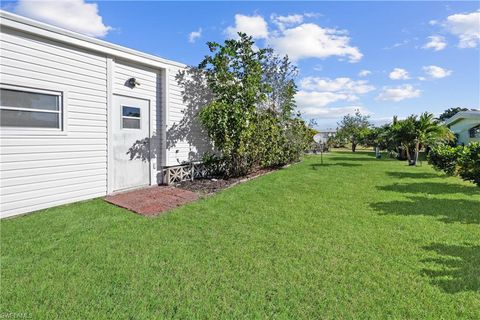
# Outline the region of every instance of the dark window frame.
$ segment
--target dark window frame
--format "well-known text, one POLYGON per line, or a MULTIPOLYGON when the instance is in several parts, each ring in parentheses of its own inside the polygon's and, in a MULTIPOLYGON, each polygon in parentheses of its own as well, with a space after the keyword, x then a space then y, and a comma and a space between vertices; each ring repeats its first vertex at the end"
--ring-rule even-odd
POLYGON ((124 130, 140 130, 142 129, 141 118, 142 120, 141 108, 128 105, 121 105, 121 129, 124 130), (128 120, 127 119, 138 120, 138 127, 133 127, 135 128, 129 127, 125 127, 125 123, 124 120, 128 120), (138 111, 138 116, 134 116, 128 115, 130 116, 125 116, 125 109, 123 108, 137 109, 138 111))
POLYGON ((476 138, 480 137, 480 124, 478 125, 473 127, 469 129, 469 137, 472 138, 476 138))

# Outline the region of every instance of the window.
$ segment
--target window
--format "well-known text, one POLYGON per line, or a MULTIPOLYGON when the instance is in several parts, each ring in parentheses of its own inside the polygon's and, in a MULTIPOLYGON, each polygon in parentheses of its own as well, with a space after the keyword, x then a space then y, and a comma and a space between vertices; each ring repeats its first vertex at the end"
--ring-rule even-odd
POLYGON ((122 106, 122 128, 125 129, 140 129, 141 116, 140 112, 140 108, 128 106, 122 106))
POLYGON ((33 128, 62 129, 62 118, 61 93, 55 92, 31 89, 13 89, 7 88, 0 88, 0 127, 33 128))
POLYGON ((470 129, 469 130, 469 137, 471 138, 475 138, 480 137, 480 125, 478 125, 470 129))

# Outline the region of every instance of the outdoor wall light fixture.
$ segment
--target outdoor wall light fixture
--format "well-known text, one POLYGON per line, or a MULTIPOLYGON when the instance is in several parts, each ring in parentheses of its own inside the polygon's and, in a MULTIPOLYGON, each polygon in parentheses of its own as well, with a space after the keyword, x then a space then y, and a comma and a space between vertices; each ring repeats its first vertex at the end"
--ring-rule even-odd
POLYGON ((140 83, 136 80, 138 79, 136 79, 132 77, 133 78, 128 79, 127 81, 127 85, 131 88, 135 88, 136 86, 140 86, 140 83))

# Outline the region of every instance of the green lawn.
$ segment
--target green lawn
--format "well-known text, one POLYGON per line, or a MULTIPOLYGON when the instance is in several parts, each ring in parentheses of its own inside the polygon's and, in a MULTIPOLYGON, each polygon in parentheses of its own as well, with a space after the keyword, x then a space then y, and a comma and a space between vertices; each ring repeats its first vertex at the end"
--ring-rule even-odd
POLYGON ((1 314, 8 312, 24 312, 36 319, 51 318, 83 319, 212 318, 420 318, 441 319, 461 318, 480 319, 480 188, 434 171, 425 163, 420 167, 410 167, 396 160, 375 160, 371 153, 336 152, 325 156, 323 166, 319 156, 309 156, 301 163, 246 183, 155 218, 145 218, 108 204, 99 199, 51 209, 25 216, 1 221, 1 314))

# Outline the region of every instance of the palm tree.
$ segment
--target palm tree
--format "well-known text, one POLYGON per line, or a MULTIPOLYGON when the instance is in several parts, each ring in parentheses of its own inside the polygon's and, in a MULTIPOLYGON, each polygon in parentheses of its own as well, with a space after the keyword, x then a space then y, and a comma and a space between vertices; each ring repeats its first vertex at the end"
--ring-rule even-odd
POLYGON ((416 137, 415 133, 416 123, 416 116, 412 115, 404 120, 397 120, 395 124, 392 127, 392 137, 394 141, 399 148, 399 153, 401 153, 402 149, 405 151, 408 162, 412 165, 412 157, 411 152, 414 148, 414 142, 416 137))
POLYGON ((451 141, 454 139, 454 134, 448 128, 444 126, 439 124, 439 121, 435 119, 433 113, 423 112, 418 119, 414 117, 415 136, 414 140, 415 148, 415 158, 413 164, 417 164, 419 152, 421 148, 428 145, 431 146, 441 143, 451 141))
POLYGON ((412 115, 403 120, 394 119, 394 123, 387 127, 383 135, 383 138, 386 143, 391 146, 396 146, 399 154, 405 153, 407 159, 410 165, 414 165, 417 163, 420 149, 426 146, 433 146, 437 144, 453 140, 454 136, 452 132, 446 127, 440 124, 440 122, 434 118, 433 114, 426 112, 419 115, 421 116, 412 115))

